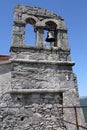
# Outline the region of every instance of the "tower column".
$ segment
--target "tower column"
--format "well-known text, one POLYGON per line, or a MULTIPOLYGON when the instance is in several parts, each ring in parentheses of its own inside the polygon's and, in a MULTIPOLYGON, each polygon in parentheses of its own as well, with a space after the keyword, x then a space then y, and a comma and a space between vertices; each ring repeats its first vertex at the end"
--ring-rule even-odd
POLYGON ((43 47, 44 39, 44 31, 45 30, 38 28, 36 32, 36 46, 41 47, 43 47))

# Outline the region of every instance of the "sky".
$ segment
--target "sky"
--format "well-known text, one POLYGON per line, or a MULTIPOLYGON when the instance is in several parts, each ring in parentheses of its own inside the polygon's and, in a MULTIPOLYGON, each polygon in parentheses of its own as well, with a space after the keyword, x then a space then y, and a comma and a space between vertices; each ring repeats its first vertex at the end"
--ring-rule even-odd
POLYGON ((87 96, 87 69, 86 71, 87 63, 87 0, 0 0, 0 54, 10 54, 10 52, 9 52, 12 40, 12 28, 14 17, 14 8, 16 4, 21 4, 26 5, 39 7, 47 9, 59 15, 63 18, 64 18, 66 25, 68 29, 68 34, 69 46, 71 50, 71 60, 75 62, 75 66, 73 68, 73 72, 76 74, 77 78, 78 87, 80 96, 87 96))

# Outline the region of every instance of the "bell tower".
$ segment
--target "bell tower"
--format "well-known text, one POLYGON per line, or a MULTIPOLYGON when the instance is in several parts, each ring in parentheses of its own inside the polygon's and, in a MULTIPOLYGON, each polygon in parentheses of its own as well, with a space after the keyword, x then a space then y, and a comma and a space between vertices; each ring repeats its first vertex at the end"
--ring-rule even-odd
MULTIPOLYGON (((40 8, 21 5, 16 5, 14 11, 14 20, 12 34, 12 42, 10 50, 11 52, 11 64, 12 68, 11 73, 11 89, 9 92, 10 97, 9 104, 10 108, 9 110, 11 114, 10 117, 14 120, 8 124, 11 125, 13 129, 11 130, 55 130, 64 129, 71 130, 69 129, 75 130, 76 128, 76 121, 73 108, 64 108, 70 106, 75 106, 79 105, 78 89, 76 76, 73 72, 72 68, 75 63, 71 60, 70 53, 70 49, 68 43, 67 30, 64 19, 56 14, 45 9, 40 8), (25 28, 27 24, 31 24, 33 26, 36 37, 36 42, 35 46, 30 45, 26 45, 25 40, 25 28), (45 38, 45 30, 47 33, 47 38, 45 38), (47 46, 47 42, 51 42, 49 46, 47 46), (66 120, 66 122, 63 121, 66 120)), ((80 125, 84 123, 84 119, 83 114, 81 109, 78 109, 78 121, 80 125)), ((6 123, 8 122, 6 119, 6 123)))

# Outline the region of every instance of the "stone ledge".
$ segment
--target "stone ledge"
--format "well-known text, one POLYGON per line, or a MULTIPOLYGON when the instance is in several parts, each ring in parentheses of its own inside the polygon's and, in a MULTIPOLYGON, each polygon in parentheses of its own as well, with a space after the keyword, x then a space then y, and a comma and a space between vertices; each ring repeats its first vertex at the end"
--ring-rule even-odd
POLYGON ((18 43, 12 43, 12 46, 10 48, 10 52, 12 49, 13 52, 17 52, 17 48, 18 50, 22 49, 21 50, 25 49, 28 50, 26 49, 35 50, 40 50, 53 51, 51 50, 56 51, 61 51, 70 52, 70 49, 64 50, 62 48, 53 46, 47 46, 49 47, 45 46, 41 47, 42 46, 38 47, 40 46, 34 46, 30 45, 32 46, 24 44, 19 45, 18 43))
POLYGON ((9 59, 8 61, 4 61, 0 62, 0 65, 11 64, 11 61, 9 59))
POLYGON ((23 63, 29 63, 42 64, 48 64, 57 65, 62 66, 60 65, 67 66, 74 66, 76 64, 74 62, 70 61, 55 61, 41 60, 34 60, 20 59, 13 59, 9 60, 12 62, 23 63))
POLYGON ((17 93, 15 94, 30 94, 28 93, 32 94, 35 93, 33 94, 37 93, 35 94, 42 93, 43 95, 43 93, 47 94, 45 93, 64 93, 64 92, 68 90, 66 89, 59 90, 51 89, 47 90, 49 89, 17 89, 19 90, 15 89, 13 89, 8 92, 12 94, 13 94, 17 93))

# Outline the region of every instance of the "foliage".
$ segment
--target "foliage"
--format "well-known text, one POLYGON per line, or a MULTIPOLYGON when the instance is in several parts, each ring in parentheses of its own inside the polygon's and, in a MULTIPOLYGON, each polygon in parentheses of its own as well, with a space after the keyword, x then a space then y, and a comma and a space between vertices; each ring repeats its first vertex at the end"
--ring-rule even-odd
MULTIPOLYGON (((87 97, 83 97, 85 98, 80 98, 80 104, 83 106, 87 106, 87 97)), ((87 121, 87 107, 86 107, 84 108, 83 109, 84 116, 85 118, 86 123, 87 121)))
POLYGON ((85 110, 83 107, 84 118, 85 116, 85 120, 87 123, 87 107, 85 110))

